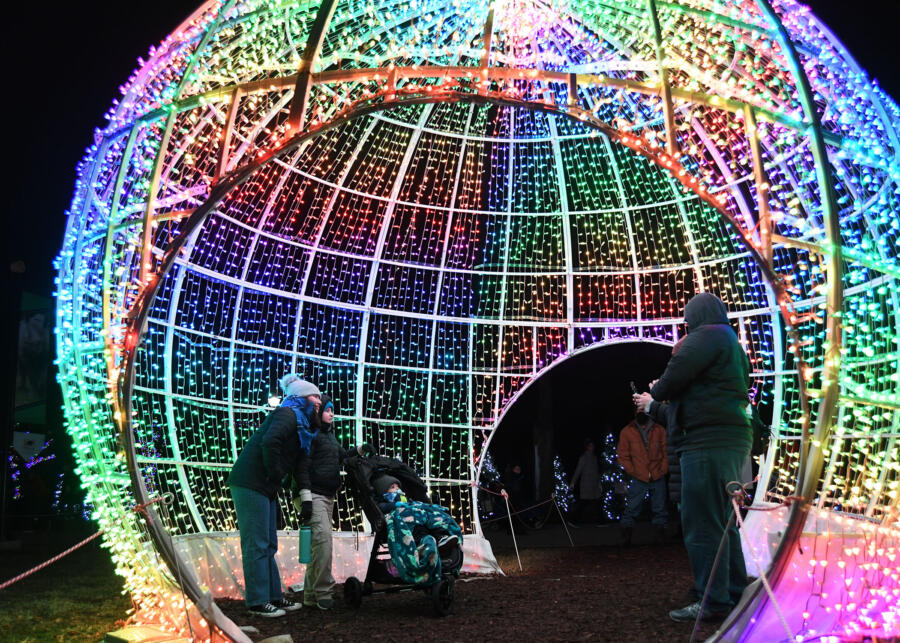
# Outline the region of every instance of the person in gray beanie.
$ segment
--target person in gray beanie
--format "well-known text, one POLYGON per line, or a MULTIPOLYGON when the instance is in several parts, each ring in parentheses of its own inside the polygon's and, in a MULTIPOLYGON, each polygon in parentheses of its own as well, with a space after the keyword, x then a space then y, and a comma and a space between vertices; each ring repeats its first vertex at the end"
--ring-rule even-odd
POLYGON ((311 382, 302 379, 300 375, 296 374, 288 374, 280 380, 280 385, 286 397, 308 398, 310 396, 319 396, 321 399, 321 393, 317 386, 311 382))
POLYGON ((300 608, 300 604, 283 597, 280 574, 275 559, 278 548, 276 523, 278 490, 290 479, 290 475, 301 455, 303 434, 311 435, 317 422, 315 412, 321 403, 321 394, 316 386, 292 373, 281 380, 282 389, 286 397, 282 405, 272 411, 244 446, 227 479, 236 512, 240 537, 245 590, 245 601, 249 615, 272 618, 300 608))

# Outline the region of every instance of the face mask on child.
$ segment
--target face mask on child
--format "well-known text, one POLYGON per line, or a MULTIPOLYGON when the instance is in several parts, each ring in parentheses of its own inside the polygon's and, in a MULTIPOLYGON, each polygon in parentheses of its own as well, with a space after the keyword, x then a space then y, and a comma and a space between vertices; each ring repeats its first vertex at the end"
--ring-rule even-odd
POLYGON ((394 491, 383 494, 384 499, 388 502, 396 503, 399 502, 407 502, 406 498, 402 491, 394 491))

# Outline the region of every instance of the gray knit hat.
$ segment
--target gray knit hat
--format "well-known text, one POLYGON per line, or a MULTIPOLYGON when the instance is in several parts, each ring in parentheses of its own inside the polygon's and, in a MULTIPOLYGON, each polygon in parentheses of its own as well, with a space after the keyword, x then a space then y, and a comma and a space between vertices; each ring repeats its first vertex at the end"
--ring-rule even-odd
POLYGON ((315 384, 305 380, 298 374, 293 373, 285 376, 280 380, 280 385, 285 396, 289 396, 306 397, 312 395, 321 395, 320 391, 315 384))

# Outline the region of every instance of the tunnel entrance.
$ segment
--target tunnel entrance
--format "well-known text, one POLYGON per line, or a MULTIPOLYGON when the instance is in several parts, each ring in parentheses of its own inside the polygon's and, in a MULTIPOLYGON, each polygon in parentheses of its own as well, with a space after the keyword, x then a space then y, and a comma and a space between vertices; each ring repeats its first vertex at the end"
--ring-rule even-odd
MULTIPOLYGON (((520 477, 521 486, 514 504, 536 505, 548 499, 557 486, 557 479, 561 476, 567 481, 571 479, 588 440, 593 441, 602 472, 615 467, 615 446, 621 431, 634 417, 630 381, 641 391, 648 391, 648 384, 663 372, 671 354, 671 345, 663 342, 635 341, 616 341, 592 346, 562 359, 539 375, 510 404, 494 430, 488 444, 480 479, 483 485, 514 476, 520 477), (520 475, 512 472, 516 465, 521 469, 520 475)), ((607 522, 616 519, 611 475, 598 508, 600 515, 586 517, 593 521, 607 522)), ((496 517, 493 508, 486 510, 481 502, 480 517, 486 524, 496 517)), ((565 509, 575 510, 565 498, 559 498, 565 509)), ((550 513, 550 521, 556 520, 555 510, 550 513)))

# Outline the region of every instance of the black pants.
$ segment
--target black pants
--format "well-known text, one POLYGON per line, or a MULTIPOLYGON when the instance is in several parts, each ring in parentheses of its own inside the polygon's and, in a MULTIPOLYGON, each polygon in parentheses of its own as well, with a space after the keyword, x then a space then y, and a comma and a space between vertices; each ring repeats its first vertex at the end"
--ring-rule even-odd
POLYGON ((600 498, 592 499, 579 499, 575 507, 574 517, 577 522, 585 522, 590 519, 593 522, 597 522, 601 519, 600 502, 600 498))

